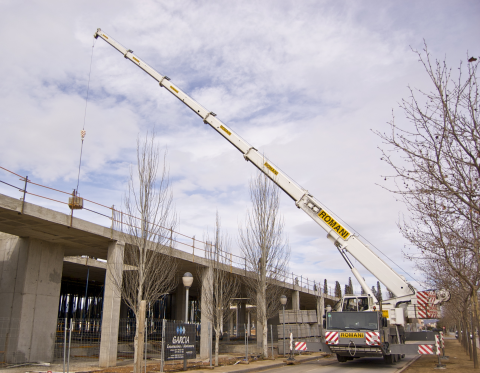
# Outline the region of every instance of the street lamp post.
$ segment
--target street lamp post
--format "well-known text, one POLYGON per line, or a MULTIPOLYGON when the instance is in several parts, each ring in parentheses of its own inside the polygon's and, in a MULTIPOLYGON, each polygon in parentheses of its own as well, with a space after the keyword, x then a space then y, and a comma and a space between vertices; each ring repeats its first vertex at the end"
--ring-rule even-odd
MULTIPOLYGON (((186 272, 183 276, 182 278, 183 284, 186 289, 186 293, 185 314, 185 323, 188 323, 188 309, 189 293, 189 289, 191 286, 193 282, 193 277, 191 273, 190 272, 186 272)), ((186 371, 187 369, 187 361, 186 356, 185 343, 183 347, 184 355, 184 359, 183 370, 186 371)))
POLYGON ((190 272, 186 272, 182 278, 183 284, 186 289, 186 295, 185 314, 185 321, 187 324, 188 320, 188 307, 189 293, 189 289, 191 286, 193 282, 193 277, 191 273, 190 272))
POLYGON ((280 297, 280 301, 282 305, 283 309, 283 354, 285 357, 285 306, 287 302, 287 298, 284 294, 280 297))

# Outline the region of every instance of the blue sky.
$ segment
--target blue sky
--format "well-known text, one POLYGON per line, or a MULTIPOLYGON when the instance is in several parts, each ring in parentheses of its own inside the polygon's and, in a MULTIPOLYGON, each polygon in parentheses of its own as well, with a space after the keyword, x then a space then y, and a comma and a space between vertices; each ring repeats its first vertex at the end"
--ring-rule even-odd
MULTIPOLYGON (((306 189, 417 279, 423 278, 403 256, 404 241, 395 225, 404 207, 378 185, 389 171, 380 160, 380 141, 370 129, 385 131, 393 110, 398 124, 408 126, 397 102, 408 96, 407 85, 429 91, 428 79, 411 48, 421 48, 425 38, 433 58, 445 58, 454 69, 469 54, 480 55, 478 42, 480 7, 478 1, 259 1, 175 1, 27 2, 3 0, 0 7, 3 18, 0 29, 3 57, 0 61, 0 104, 1 110, 0 165, 43 184, 67 191, 75 189, 90 61, 94 31, 98 26, 129 48, 224 121, 306 189)), ((256 171, 240 154, 170 94, 104 42, 98 39, 94 47, 80 192, 86 198, 108 205, 120 206, 129 168, 135 161, 135 138, 155 127, 160 144, 168 148, 168 160, 181 232, 201 239, 213 225, 217 208, 237 252, 236 235, 249 204, 248 182, 256 171)), ((284 195, 281 206, 292 251, 291 271, 316 280, 346 283, 350 274, 335 248, 327 240, 324 233, 284 195)), ((359 266, 370 286, 377 280, 359 266)), ((18 196, 12 189, 0 185, 0 193, 18 196)), ((0 180, 18 181, 2 172, 0 180)), ((54 203, 43 201, 44 205, 57 209, 54 203)))

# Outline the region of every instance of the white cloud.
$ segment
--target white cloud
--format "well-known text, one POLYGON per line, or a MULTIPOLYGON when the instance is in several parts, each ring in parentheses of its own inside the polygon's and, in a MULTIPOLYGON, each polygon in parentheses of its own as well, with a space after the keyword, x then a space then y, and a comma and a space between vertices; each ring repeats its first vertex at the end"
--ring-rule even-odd
MULTIPOLYGON (((295 180, 411 273, 413 264, 404 262, 401 251, 404 244, 395 224, 403 207, 387 192, 374 184, 383 182, 380 175, 389 172, 379 159, 379 140, 369 129, 384 130, 397 103, 408 95, 407 84, 421 88, 427 87, 427 79, 409 46, 420 48, 424 36, 436 58, 445 56, 454 65, 477 45, 479 5, 469 2, 408 2, 386 4, 380 1, 354 2, 227 1, 203 2, 190 1, 166 2, 143 1, 29 2, 6 1, 0 5, 1 14, 8 14, 0 25, 0 40, 5 55, 0 62, 0 102, 1 108, 0 165, 68 192, 76 187, 77 169, 93 34, 98 26, 122 43, 212 111, 295 180)), ((168 148, 170 172, 183 233, 202 237, 206 228, 213 225, 217 208, 238 252, 235 236, 248 204, 248 181, 255 171, 236 150, 148 76, 101 40, 95 41, 80 188, 84 196, 108 205, 119 205, 129 165, 135 162, 135 138, 155 126, 159 142, 168 148)), ((281 204, 293 253, 292 269, 323 282, 323 278, 344 283, 351 274, 323 233, 285 197, 281 204)), ((370 274, 362 272, 371 286, 376 282, 370 274)), ((396 110, 397 119, 402 123, 402 113, 396 110)))

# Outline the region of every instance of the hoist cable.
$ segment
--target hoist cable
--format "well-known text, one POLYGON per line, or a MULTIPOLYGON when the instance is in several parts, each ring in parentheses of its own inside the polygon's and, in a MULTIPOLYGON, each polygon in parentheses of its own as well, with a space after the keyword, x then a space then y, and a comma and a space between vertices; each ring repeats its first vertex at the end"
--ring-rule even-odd
POLYGON ((78 195, 79 183, 80 173, 82 160, 83 148, 84 138, 86 134, 85 128, 87 111, 89 92, 90 79, 91 75, 93 56, 94 46, 96 41, 95 37, 93 40, 92 47, 90 65, 88 79, 87 87, 86 100, 85 106, 84 115, 83 125, 81 133, 81 144, 80 155, 78 171, 77 186, 76 191, 78 195))

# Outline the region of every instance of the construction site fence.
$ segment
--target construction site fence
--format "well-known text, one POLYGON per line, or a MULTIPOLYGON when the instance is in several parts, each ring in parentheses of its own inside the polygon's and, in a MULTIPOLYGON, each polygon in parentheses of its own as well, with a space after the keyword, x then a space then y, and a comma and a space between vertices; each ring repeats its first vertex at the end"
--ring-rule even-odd
MULTIPOLYGON (((85 220, 92 220, 96 223, 110 228, 112 232, 119 231, 126 233, 133 229, 139 229, 143 226, 153 227, 149 232, 153 241, 162 242, 174 248, 191 254, 194 262, 196 257, 211 258, 212 248, 212 243, 199 240, 194 236, 189 236, 174 230, 170 227, 164 227, 150 223, 142 225, 140 218, 128 214, 113 206, 107 206, 80 196, 75 190, 71 193, 37 183, 25 176, 20 175, 0 166, 0 169, 5 177, 0 178, 0 192, 17 190, 19 198, 22 202, 20 213, 24 213, 25 202, 39 203, 48 207, 70 215, 70 224, 73 225, 73 218, 81 218, 85 220)), ((330 285, 325 290, 324 285, 301 275, 280 270, 272 269, 272 277, 284 282, 284 286, 293 288, 300 287, 304 292, 317 295, 326 294, 332 296, 336 294, 330 285)), ((223 251, 220 260, 224 265, 247 271, 251 270, 246 258, 227 251, 223 251)))
MULTIPOLYGON (((84 359, 98 359, 100 354, 101 334, 101 319, 94 319, 90 320, 80 319, 58 319, 54 353, 54 361, 58 362, 63 360, 84 359)), ((137 328, 136 319, 133 318, 119 319, 118 341, 117 348, 117 360, 129 360, 134 358, 134 345, 136 332, 137 328)), ((147 318, 145 321, 145 343, 144 345, 147 359, 160 359, 162 348, 162 333, 163 319, 155 319, 147 318)), ((193 322, 196 332, 196 339, 200 339, 200 324, 193 322)), ((166 325, 179 324, 179 321, 172 321, 168 320, 166 325)))
MULTIPOLYGON (((58 319, 50 363, 63 365, 63 372, 69 372, 72 363, 86 362, 90 365, 96 365, 99 360, 102 332, 102 326, 101 319, 72 319, 58 319)), ((181 328, 187 325, 191 338, 189 343, 195 346, 190 355, 198 357, 200 350, 200 338, 202 327, 207 328, 209 356, 211 362, 214 356, 215 332, 210 323, 190 323, 186 324, 181 321, 147 318, 145 322, 145 331, 144 356, 145 364, 155 362, 162 364, 170 360, 179 360, 178 356, 168 355, 166 344, 169 334, 182 333, 181 328)), ((9 368, 38 363, 30 360, 22 350, 25 346, 19 338, 23 335, 20 330, 20 319, 8 318, 0 318, 0 368, 9 368)), ((289 342, 291 333, 295 341, 313 341, 318 339, 320 335, 320 329, 318 325, 312 324, 267 324, 267 343, 269 356, 277 354, 284 337, 289 342)), ((245 354, 245 359, 260 354, 255 342, 258 337, 254 324, 243 324, 230 330, 223 330, 220 336, 220 352, 224 353, 233 350, 227 350, 233 346, 237 348, 235 351, 245 354)), ((135 318, 119 319, 117 351, 117 362, 134 360, 134 352, 135 336, 137 327, 135 318)), ((48 344, 48 337, 44 342, 48 344)))

